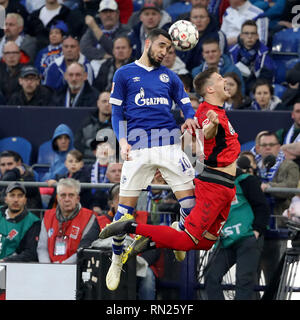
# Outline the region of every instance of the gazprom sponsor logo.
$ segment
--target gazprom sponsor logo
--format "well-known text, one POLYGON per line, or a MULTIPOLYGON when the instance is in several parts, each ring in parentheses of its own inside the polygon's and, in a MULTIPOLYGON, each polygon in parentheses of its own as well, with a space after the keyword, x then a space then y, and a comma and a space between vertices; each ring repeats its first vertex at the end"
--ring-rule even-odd
POLYGON ((136 105, 140 106, 149 105, 157 105, 162 104, 169 105, 169 102, 167 98, 161 97, 155 97, 145 98, 145 92, 143 88, 140 88, 140 92, 135 96, 135 101, 136 105))

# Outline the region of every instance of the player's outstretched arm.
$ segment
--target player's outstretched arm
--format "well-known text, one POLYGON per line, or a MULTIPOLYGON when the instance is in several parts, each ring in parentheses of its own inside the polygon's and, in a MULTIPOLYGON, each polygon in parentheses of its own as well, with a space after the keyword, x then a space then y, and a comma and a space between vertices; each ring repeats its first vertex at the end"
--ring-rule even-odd
POLYGON ((218 114, 214 111, 213 110, 209 110, 206 115, 209 122, 208 124, 203 126, 204 136, 207 140, 214 138, 217 135, 219 122, 218 114))
POLYGON ((186 130, 191 134, 196 131, 197 128, 200 128, 199 124, 194 119, 190 118, 189 118, 187 119, 186 119, 184 123, 183 123, 181 127, 181 131, 184 132, 186 130))

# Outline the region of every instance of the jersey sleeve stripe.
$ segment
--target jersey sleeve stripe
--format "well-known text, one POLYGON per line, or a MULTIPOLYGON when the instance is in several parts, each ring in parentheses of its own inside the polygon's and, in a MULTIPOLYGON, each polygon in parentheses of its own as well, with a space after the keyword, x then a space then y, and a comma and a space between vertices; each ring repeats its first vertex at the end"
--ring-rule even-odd
POLYGON ((122 104, 122 100, 121 100, 114 98, 111 97, 109 101, 109 103, 119 106, 123 105, 122 104))

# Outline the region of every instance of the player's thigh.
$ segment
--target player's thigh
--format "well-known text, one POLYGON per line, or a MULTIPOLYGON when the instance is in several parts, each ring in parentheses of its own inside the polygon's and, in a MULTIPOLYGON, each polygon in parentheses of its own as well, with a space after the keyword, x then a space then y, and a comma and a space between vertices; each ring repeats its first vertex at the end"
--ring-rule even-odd
POLYGON ((193 181, 195 173, 193 167, 188 158, 186 154, 181 150, 180 145, 173 145, 169 146, 163 147, 161 154, 159 154, 159 161, 157 161, 157 165, 163 177, 169 186, 172 188, 173 192, 185 190, 189 190, 193 189, 193 181))
MULTIPOLYGON (((143 149, 131 151, 130 155, 132 160, 123 162, 121 178, 120 183, 120 195, 125 190, 141 190, 147 187, 151 182, 154 176, 156 169, 151 163, 150 154, 149 149, 143 149)), ((124 193, 123 196, 127 196, 124 193)))

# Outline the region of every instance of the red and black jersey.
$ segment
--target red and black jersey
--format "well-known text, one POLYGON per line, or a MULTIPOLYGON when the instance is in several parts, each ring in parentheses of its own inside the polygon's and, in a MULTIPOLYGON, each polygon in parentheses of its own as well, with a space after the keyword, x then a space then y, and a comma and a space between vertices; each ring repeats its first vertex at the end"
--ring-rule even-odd
POLYGON ((238 140, 238 135, 235 131, 230 123, 223 107, 212 105, 204 101, 204 102, 200 104, 195 115, 202 130, 203 126, 209 123, 209 119, 206 117, 206 113, 210 110, 214 111, 218 114, 219 118, 219 124, 217 134, 214 138, 210 139, 204 139, 204 150, 205 158, 204 163, 209 166, 214 167, 225 167, 231 164, 237 159, 240 152, 240 144, 238 140))

